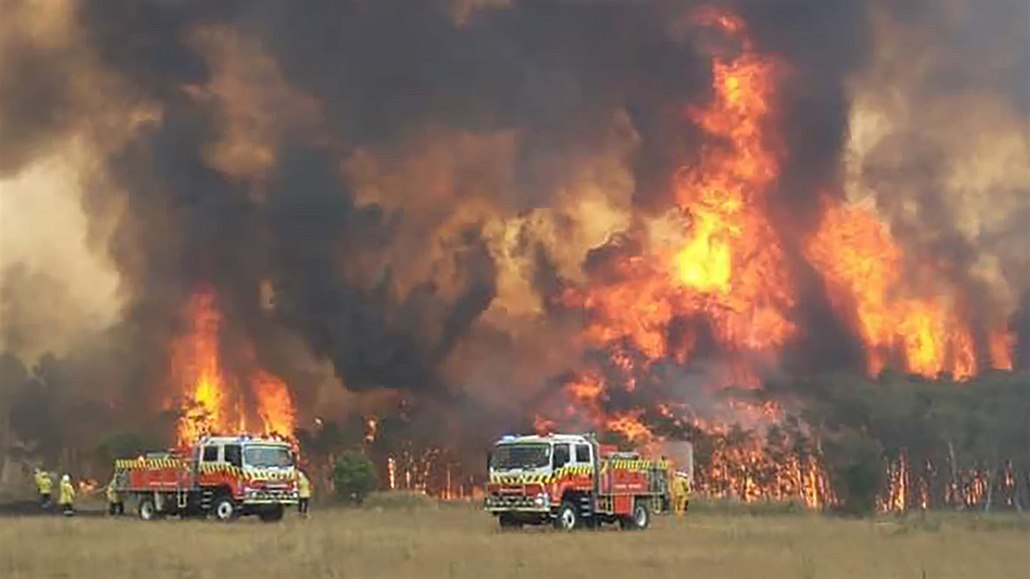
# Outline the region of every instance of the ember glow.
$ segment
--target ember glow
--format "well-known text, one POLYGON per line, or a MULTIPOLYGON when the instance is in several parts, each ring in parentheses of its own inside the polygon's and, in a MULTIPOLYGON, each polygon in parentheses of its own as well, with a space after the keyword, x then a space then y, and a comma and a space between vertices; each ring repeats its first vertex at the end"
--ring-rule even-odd
POLYGON ((833 505, 836 501, 828 476, 815 452, 803 453, 785 449, 773 455, 757 436, 740 433, 733 434, 724 428, 718 428, 715 435, 710 438, 712 446, 707 468, 698 473, 696 487, 697 492, 703 496, 720 499, 734 499, 746 502, 763 501, 797 501, 809 508, 821 508, 833 505))
POLYGON ((926 510, 941 507, 982 510, 991 503, 1002 508, 1014 508, 1018 502, 1016 475, 1009 459, 993 467, 981 465, 971 468, 961 468, 945 459, 939 466, 929 459, 918 465, 909 460, 906 452, 903 448, 897 455, 887 460, 885 466, 886 486, 877 499, 878 511, 899 513, 911 510, 926 510), (988 493, 988 488, 993 486, 992 497, 988 493))
MULTIPOLYGON (((181 385, 183 402, 182 413, 177 426, 176 441, 179 446, 187 446, 205 435, 261 434, 288 437, 293 435, 296 422, 296 413, 289 387, 283 380, 263 369, 255 367, 244 377, 231 376, 223 369, 221 340, 222 317, 217 307, 216 293, 207 289, 200 289, 193 295, 184 311, 186 330, 173 344, 171 350, 171 377, 173 384, 181 385)), ((252 358, 249 352, 245 359, 252 358)))

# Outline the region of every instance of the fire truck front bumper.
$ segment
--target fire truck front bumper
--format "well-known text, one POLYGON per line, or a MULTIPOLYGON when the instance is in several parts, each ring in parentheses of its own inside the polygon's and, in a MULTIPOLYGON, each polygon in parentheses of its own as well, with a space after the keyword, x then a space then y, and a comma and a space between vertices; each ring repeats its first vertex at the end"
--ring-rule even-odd
POLYGON ((550 513, 549 496, 545 493, 533 495, 515 495, 493 494, 487 495, 484 501, 484 509, 492 513, 509 512, 513 511, 531 513, 550 513))
POLYGON ((298 495, 296 491, 286 491, 263 489, 246 489, 244 493, 243 504, 248 505, 260 505, 279 504, 290 505, 297 504, 298 500, 298 495))

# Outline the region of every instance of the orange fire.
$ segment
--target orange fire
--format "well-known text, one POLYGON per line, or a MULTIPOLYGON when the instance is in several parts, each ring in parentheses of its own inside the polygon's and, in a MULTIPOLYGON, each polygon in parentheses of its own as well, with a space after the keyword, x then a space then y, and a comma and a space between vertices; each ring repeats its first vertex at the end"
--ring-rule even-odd
MULTIPOLYGON (((769 133, 778 65, 773 60, 757 53, 748 41, 744 22, 731 14, 708 9, 700 14, 699 23, 717 28, 740 44, 738 54, 713 59, 713 99, 704 107, 688 107, 685 115, 720 145, 703 146, 696 163, 682 168, 676 175, 672 221, 682 226, 675 244, 662 239, 639 252, 630 244, 613 243, 615 250, 635 250, 607 261, 603 282, 565 292, 564 303, 587 312, 586 340, 607 349, 611 371, 618 373, 620 387, 630 394, 638 389, 636 374, 648 372, 654 361, 666 357, 686 366, 698 341, 699 322, 707 324, 709 333, 729 359, 720 376, 710 375, 714 389, 730 385, 757 387, 759 383, 752 353, 777 353, 798 331, 789 316, 796 299, 780 236, 768 216, 767 196, 781 171, 777 144, 769 133), (647 358, 634 363, 623 344, 628 344, 647 358), (674 333, 669 330, 676 319, 688 321, 674 333)), ((817 458, 792 455, 778 462, 764 454, 758 440, 716 448, 709 471, 699 477, 702 493, 745 500, 795 498, 815 507, 831 502, 827 478, 817 458)), ((561 420, 570 424, 585 418, 597 428, 616 433, 640 447, 661 440, 647 424, 642 407, 612 412, 604 409, 611 385, 598 373, 586 370, 564 384, 569 410, 561 420)), ((730 404, 729 410, 750 423, 771 424, 780 414, 778 408, 730 404)), ((678 420, 671 405, 662 404, 659 413, 663 420, 678 420)), ((703 432, 719 433, 722 427, 697 423, 703 432)))
MULTIPOLYGON (((593 283, 565 290, 562 303, 585 312, 584 340, 608 353, 606 373, 584 370, 565 383, 566 413, 556 419, 565 425, 589 421, 593 427, 618 433, 640 446, 661 438, 648 426, 649 413, 641 406, 620 402, 618 411, 609 409, 611 400, 639 400, 638 378, 652 371, 659 360, 689 365, 703 336, 712 338, 722 355, 719 369, 704 372, 709 386, 716 389, 734 385, 758 388, 763 363, 776 358, 799 331, 793 316, 798 294, 782 237, 771 217, 769 196, 780 175, 783 147, 772 132, 780 65, 773 59, 754 50, 742 19, 718 9, 705 9, 696 21, 717 29, 739 46, 735 54, 712 58, 712 98, 704 107, 687 107, 686 117, 709 136, 695 161, 677 171, 674 181, 675 208, 645 236, 614 237, 605 246, 603 264, 589 271, 593 283), (651 232, 667 232, 666 218, 674 224, 672 235, 651 232)), ((931 377, 945 371, 962 380, 984 367, 1011 368, 1012 337, 1006 331, 991 332, 986 350, 991 360, 979 360, 973 329, 956 291, 941 290, 927 281, 943 277, 934 271, 906 271, 903 252, 875 213, 827 198, 820 225, 801 250, 823 279, 832 306, 864 342, 869 373, 877 373, 888 365, 931 377)), ((699 488, 708 495, 746 499, 795 497, 813 507, 834 502, 818 452, 766 454, 759 439, 716 446, 699 488)), ((728 412, 754 427, 777 423, 783 415, 779 408, 727 403, 728 412)), ((887 497, 887 502, 924 502, 921 492, 899 481, 895 486, 904 497, 887 497)), ((721 425, 697 425, 702 432, 719 434, 721 425)), ((664 405, 661 420, 684 420, 684 416, 668 416, 670 405, 664 405)))
POLYGON ((1002 328, 994 331, 989 336, 989 348, 992 364, 994 368, 1002 370, 1013 370, 1012 354, 1016 341, 1015 336, 1006 329, 1002 328))
MULTIPOLYGON (((976 373, 978 366, 971 329, 952 303, 943 295, 906 295, 902 277, 905 266, 903 253, 894 241, 888 228, 870 211, 859 207, 827 203, 820 227, 807 244, 805 251, 809 260, 823 275, 831 301, 839 312, 849 312, 849 321, 866 344, 868 371, 876 375, 890 361, 897 360, 905 370, 927 376, 934 376, 945 371, 960 379, 967 378, 976 373)), ((1007 355, 1006 334, 991 340, 992 365, 1002 367, 1011 363, 1007 355)))
POLYGON ((722 426, 699 425, 704 431, 709 432, 713 444, 708 468, 697 474, 696 491, 701 495, 713 498, 740 500, 746 502, 774 500, 779 501, 791 500, 799 502, 810 508, 822 508, 836 503, 836 498, 830 485, 829 477, 817 455, 786 451, 775 455, 764 448, 762 442, 754 433, 734 432, 722 426))
POLYGON ((533 420, 533 431, 539 435, 545 435, 557 430, 557 422, 547 418, 539 414, 535 414, 533 420))
POLYGON ((267 435, 292 436, 295 425, 295 411, 290 389, 284 381, 263 369, 255 368, 246 377, 247 391, 240 387, 239 381, 224 371, 221 356, 221 339, 222 317, 218 309, 215 292, 202 288, 192 296, 184 311, 186 329, 173 343, 171 349, 171 380, 180 387, 184 401, 181 417, 177 424, 176 443, 180 446, 188 446, 204 435, 219 434, 227 435, 254 432, 267 435), (248 417, 253 425, 260 423, 260 427, 249 428, 248 417))
POLYGON ((267 434, 287 437, 292 436, 296 422, 295 412, 291 395, 288 387, 284 381, 266 371, 258 369, 254 374, 251 380, 251 387, 257 403, 257 413, 262 422, 263 432, 267 434))
POLYGON ((365 430, 363 439, 366 444, 370 444, 374 443, 378 435, 379 419, 376 415, 370 414, 365 417, 365 430))
POLYGON ((656 438, 649 428, 640 420, 641 412, 634 412, 632 413, 620 414, 611 416, 607 418, 605 425, 606 430, 622 434, 628 440, 638 445, 646 445, 654 441, 656 438))
POLYGON ((706 108, 688 108, 687 116, 723 146, 702 148, 700 162, 683 169, 677 177, 676 198, 678 206, 692 221, 686 244, 675 256, 673 266, 678 283, 687 290, 689 305, 704 312, 722 346, 730 350, 769 350, 782 345, 796 330, 786 315, 795 300, 778 236, 766 216, 765 195, 779 173, 779 164, 767 133, 776 69, 775 62, 752 51, 743 22, 735 17, 723 15, 704 19, 713 22, 742 42, 741 53, 730 59, 716 58, 713 63, 713 100, 706 108))
MULTIPOLYGON (((765 194, 779 172, 779 163, 767 134, 775 72, 774 62, 754 52, 745 38, 743 22, 727 15, 705 18, 728 33, 742 36, 743 51, 731 59, 716 58, 713 64, 714 96, 708 107, 687 109, 687 116, 724 146, 703 148, 698 164, 683 168, 677 176, 675 195, 679 215, 685 216, 684 242, 670 252, 654 247, 650 253, 622 258, 611 265, 613 282, 584 290, 572 289, 565 294, 565 304, 585 309, 590 315, 586 335, 590 342, 605 345, 625 338, 651 358, 671 356, 685 363, 697 339, 692 328, 671 341, 668 328, 674 318, 704 318, 722 348, 730 352, 774 352, 797 332, 788 315, 795 299, 779 237, 766 216, 765 194)), ((753 383, 753 374, 748 367, 736 367, 734 373, 739 382, 753 383)))

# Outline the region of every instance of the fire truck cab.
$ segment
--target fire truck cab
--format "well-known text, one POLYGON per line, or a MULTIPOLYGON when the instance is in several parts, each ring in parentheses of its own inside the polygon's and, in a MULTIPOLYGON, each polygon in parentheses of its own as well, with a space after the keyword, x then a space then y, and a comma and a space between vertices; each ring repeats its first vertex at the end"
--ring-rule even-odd
POLYGON ((235 437, 205 437, 189 449, 149 453, 134 459, 124 459, 115 461, 115 487, 118 492, 136 498, 140 519, 151 520, 166 515, 191 516, 213 516, 220 520, 231 520, 242 515, 257 515, 264 521, 276 521, 281 519, 287 506, 298 502, 294 454, 289 443, 282 440, 239 436, 235 437))
POLYGON ((520 527, 526 524, 551 524, 562 530, 598 526, 603 523, 618 523, 623 529, 646 529, 653 514, 668 512, 671 503, 670 490, 671 464, 665 460, 648 460, 633 452, 620 452, 613 446, 599 444, 592 434, 550 434, 545 436, 505 436, 495 444, 488 458, 489 479, 485 495, 485 509, 497 518, 502 528, 520 527))

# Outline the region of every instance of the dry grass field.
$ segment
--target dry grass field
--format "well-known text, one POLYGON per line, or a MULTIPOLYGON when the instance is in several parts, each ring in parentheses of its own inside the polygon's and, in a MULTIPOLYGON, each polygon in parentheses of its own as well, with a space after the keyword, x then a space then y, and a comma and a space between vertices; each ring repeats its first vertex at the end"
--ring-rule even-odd
POLYGON ((145 523, 129 517, 114 520, 101 517, 6 517, 0 520, 0 577, 11 579, 50 577, 177 577, 226 579, 232 577, 623 577, 735 577, 760 578, 859 577, 865 578, 1030 577, 1030 527, 1026 518, 1009 516, 942 515, 870 521, 844 520, 811 514, 754 515, 703 510, 681 519, 660 516, 646 532, 623 532, 613 529, 562 534, 546 528, 500 534, 490 517, 469 505, 428 505, 316 510, 308 521, 290 515, 280 524, 264 524, 249 518, 232 524, 173 520, 145 523))

